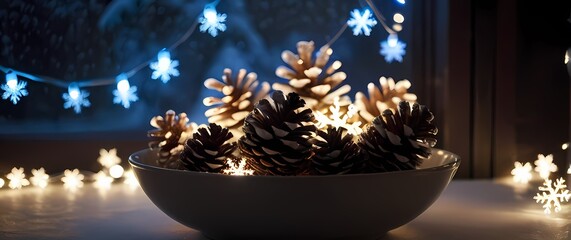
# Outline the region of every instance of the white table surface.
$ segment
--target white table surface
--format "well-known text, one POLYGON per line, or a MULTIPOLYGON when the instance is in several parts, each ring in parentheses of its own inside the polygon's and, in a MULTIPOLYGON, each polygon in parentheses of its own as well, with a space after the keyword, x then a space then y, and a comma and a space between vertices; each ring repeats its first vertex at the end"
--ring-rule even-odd
MULTIPOLYGON (((153 205, 140 188, 132 189, 122 184, 114 184, 111 189, 102 191, 89 184, 73 193, 68 192, 59 184, 54 184, 43 190, 31 187, 20 190, 0 189, 0 239, 178 239, 207 240, 201 234, 172 220, 153 205)), ((507 180, 454 180, 436 202, 423 214, 411 222, 388 233, 383 239, 463 239, 571 239, 569 232, 571 228, 571 203, 566 204, 561 212, 548 216, 544 214, 540 204, 535 203, 532 197, 540 183, 529 184, 528 187, 516 187, 507 180)))

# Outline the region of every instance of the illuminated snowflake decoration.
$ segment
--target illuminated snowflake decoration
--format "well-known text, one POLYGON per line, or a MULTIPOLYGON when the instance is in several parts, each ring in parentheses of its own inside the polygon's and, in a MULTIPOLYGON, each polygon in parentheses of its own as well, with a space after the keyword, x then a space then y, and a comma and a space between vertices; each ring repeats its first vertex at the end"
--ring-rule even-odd
POLYGON ((129 170, 125 172, 123 176, 124 177, 124 181, 123 183, 127 185, 133 189, 137 188, 139 185, 139 183, 133 171, 131 170, 129 170))
POLYGON ((519 183, 527 183, 531 180, 532 176, 531 171, 532 173, 532 167, 530 163, 525 163, 525 165, 522 165, 522 163, 516 161, 514 164, 514 169, 512 169, 511 173, 513 177, 514 182, 519 183))
POLYGON ((29 178, 33 186, 39 187, 42 188, 46 188, 48 184, 49 177, 48 173, 47 175, 44 168, 39 168, 41 169, 32 169, 31 171, 33 176, 29 178))
POLYGON ((89 96, 89 92, 82 90, 81 89, 76 97, 72 97, 69 93, 63 93, 62 97, 64 100, 64 108, 66 109, 74 107, 73 108, 76 114, 82 113, 81 112, 82 107, 90 107, 91 105, 90 101, 86 98, 89 96))
POLYGON ((402 42, 403 41, 397 40, 393 47, 391 43, 390 45, 387 40, 380 42, 380 48, 381 46, 380 54, 385 57, 385 61, 389 63, 390 63, 395 60, 399 62, 403 62, 403 57, 406 53, 406 43, 402 42))
POLYGON ((172 76, 176 77, 180 75, 180 72, 176 69, 179 65, 179 60, 173 60, 170 58, 170 54, 165 48, 158 53, 157 62, 151 62, 149 66, 153 71, 151 77, 152 79, 156 79, 160 78, 163 83, 169 82, 172 76))
POLYGON ((31 183, 25 178, 24 169, 25 168, 16 168, 14 167, 11 171, 11 173, 7 174, 6 177, 9 181, 9 185, 8 183, 9 188, 14 189, 20 189, 25 186, 27 186, 31 183))
POLYGON ((372 27, 376 25, 377 23, 369 9, 365 9, 362 14, 359 10, 355 9, 349 14, 351 14, 351 18, 347 21, 347 25, 352 28, 353 28, 353 35, 357 36, 363 34, 366 36, 370 36, 370 34, 372 27))
POLYGON ((10 100, 13 104, 17 104, 21 97, 26 96, 28 95, 28 91, 25 88, 27 84, 25 81, 17 81, 13 82, 9 82, 6 84, 2 84, 0 87, 5 92, 2 94, 2 98, 6 100, 6 99, 10 99, 10 100))
POLYGON ((64 188, 70 190, 75 190, 79 188, 83 187, 84 183, 83 184, 84 175, 80 173, 78 169, 71 170, 67 169, 64 172, 64 176, 61 180, 64 184, 64 188))
POLYGON ((113 183, 113 178, 109 176, 104 172, 103 171, 99 171, 98 173, 94 175, 94 181, 95 179, 94 185, 96 188, 103 189, 110 189, 111 185, 112 181, 113 183))
POLYGON ((120 163, 121 163, 121 159, 117 156, 117 150, 118 149, 114 148, 109 150, 101 149, 99 150, 100 155, 98 159, 98 161, 103 167, 108 168, 109 168, 120 163))
POLYGON ((237 165, 232 159, 227 159, 227 165, 229 166, 228 168, 223 170, 223 174, 234 175, 242 176, 249 175, 253 175, 254 171, 246 168, 247 161, 243 157, 237 165))
POLYGON ((114 89, 112 93, 113 93, 114 96, 113 103, 117 104, 121 104, 124 108, 129 108, 131 103, 131 102, 135 102, 139 99, 136 93, 137 91, 137 87, 135 86, 130 86, 128 80, 124 79, 126 80, 121 80, 117 85, 117 89, 114 89))
POLYGON ((557 167, 553 162, 553 156, 552 154, 545 156, 542 154, 538 154, 538 158, 534 163, 536 166, 534 170, 539 173, 540 177, 544 179, 548 178, 551 172, 555 172, 559 169, 557 167))
POLYGON ((532 198, 538 203, 543 204, 544 212, 546 214, 550 214, 552 208, 555 212, 559 212, 561 209, 561 202, 568 202, 571 197, 568 189, 566 189, 565 181, 563 178, 559 178, 552 186, 552 180, 546 179, 542 186, 538 188, 541 193, 536 193, 538 194, 532 198))
POLYGON ((227 28, 225 23, 227 16, 226 14, 219 14, 214 7, 210 6, 206 6, 203 11, 202 15, 199 19, 199 23, 201 24, 199 28, 200 32, 208 32, 211 36, 215 37, 218 35, 218 31, 224 32, 227 28))
POLYGON ((362 133, 361 123, 362 122, 358 121, 351 123, 347 121, 358 113, 358 109, 351 103, 348 107, 348 111, 342 114, 339 97, 335 97, 333 105, 329 106, 330 115, 328 116, 316 110, 314 113, 317 122, 316 126, 320 129, 326 129, 328 125, 337 128, 342 127, 346 129, 347 133, 351 134, 355 136, 362 133))

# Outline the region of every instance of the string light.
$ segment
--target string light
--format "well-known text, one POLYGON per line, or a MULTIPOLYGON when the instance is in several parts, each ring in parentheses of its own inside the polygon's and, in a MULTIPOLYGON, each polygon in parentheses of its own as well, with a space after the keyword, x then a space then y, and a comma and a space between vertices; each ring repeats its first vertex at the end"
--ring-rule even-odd
POLYGON ((133 171, 131 170, 129 170, 125 172, 123 176, 124 177, 124 181, 123 183, 129 186, 134 189, 135 188, 139 186, 139 183, 133 171))
POLYGON ((358 109, 352 104, 348 105, 347 112, 343 113, 341 110, 341 105, 339 97, 335 97, 333 104, 329 108, 330 115, 328 116, 318 111, 314 112, 315 117, 317 122, 316 126, 320 129, 325 129, 330 126, 337 128, 342 127, 346 129, 349 134, 356 136, 362 133, 361 122, 357 121, 353 123, 348 123, 349 118, 350 119, 358 113, 358 109))
POLYGON ((561 149, 563 150, 567 150, 569 146, 569 143, 564 143, 561 145, 561 149))
POLYGON ((76 114, 82 113, 81 112, 81 108, 84 107, 89 107, 91 104, 89 100, 87 98, 89 95, 88 91, 80 90, 78 84, 74 82, 75 83, 71 83, 68 87, 68 93, 63 93, 62 97, 64 100, 64 107, 65 109, 72 108, 72 106, 76 114))
POLYGON ((12 167, 11 173, 7 174, 6 177, 9 181, 9 185, 8 183, 9 188, 14 189, 20 189, 25 186, 27 186, 31 183, 25 178, 24 169, 25 168, 18 168, 14 167, 13 169, 12 167))
POLYGON ((397 13, 393 15, 393 21, 397 23, 399 23, 399 24, 404 22, 404 16, 402 14, 398 13, 397 13))
POLYGON ((557 167, 553 162, 553 156, 552 154, 545 156, 542 154, 538 154, 538 158, 534 163, 536 166, 534 170, 539 173, 540 177, 543 179, 548 179, 549 176, 551 172, 556 172, 558 168, 557 167))
POLYGON ((404 56, 406 52, 405 47, 406 49, 406 43, 403 42, 398 39, 398 35, 395 33, 393 33, 388 36, 386 41, 382 41, 380 44, 381 47, 380 54, 385 57, 385 60, 389 63, 390 63, 395 60, 399 62, 403 62, 403 56, 404 56))
POLYGON ((397 2, 404 5, 405 4, 405 0, 396 0, 397 2))
POLYGON ((153 70, 151 77, 152 79, 156 79, 160 78, 160 80, 164 83, 168 82, 172 76, 176 77, 180 75, 179 71, 176 68, 179 64, 178 60, 171 60, 170 52, 166 49, 162 49, 157 55, 157 61, 150 63, 149 67, 153 70))
POLYGON ((80 173, 78 169, 74 169, 72 170, 66 169, 64 172, 64 176, 61 180, 64 184, 64 188, 73 191, 79 188, 83 187, 84 183, 83 184, 84 175, 80 173))
POLYGON ((112 178, 121 178, 123 176, 124 170, 122 166, 120 165, 115 165, 109 168, 109 173, 112 178))
POLYGON ((225 14, 220 14, 217 12, 215 7, 218 1, 205 5, 203 10, 202 15, 199 19, 200 24, 200 32, 208 32, 212 37, 216 37, 218 35, 218 31, 224 32, 227 28, 224 22, 226 21, 227 15, 225 14))
POLYGON ((224 175, 225 174, 232 175, 244 176, 249 175, 253 175, 254 171, 250 169, 246 169, 247 161, 243 157, 237 165, 233 160, 229 158, 229 159, 226 160, 227 164, 229 167, 228 168, 223 170, 224 175))
POLYGON ((39 187, 42 188, 46 188, 48 184, 49 176, 50 175, 46 174, 45 170, 43 167, 39 169, 32 169, 31 171, 33 176, 30 179, 31 182, 33 186, 39 187))
POLYGON ((108 168, 109 168, 120 163, 121 159, 117 156, 117 149, 115 148, 108 150, 108 151, 102 148, 99 152, 100 155, 97 160, 103 167, 108 168))
POLYGON ((95 182, 94 183, 95 187, 101 189, 110 189, 111 185, 112 181, 113 183, 113 178, 108 176, 103 171, 99 171, 98 173, 94 175, 95 182))
POLYGON ((123 105, 124 108, 129 108, 131 103, 131 102, 135 102, 138 100, 138 96, 136 94, 137 90, 137 86, 132 86, 131 87, 126 74, 119 74, 116 79, 117 83, 117 87, 113 92, 114 97, 113 102, 114 103, 123 105))
POLYGON ((538 194, 532 198, 538 203, 543 204, 544 212, 546 214, 550 214, 552 207, 555 212, 559 212, 562 208, 561 203, 564 202, 568 202, 571 196, 567 187, 563 178, 558 178, 556 182, 552 184, 552 180, 546 179, 542 186, 537 187, 541 193, 536 193, 538 194))
POLYGON ((13 104, 17 104, 21 97, 29 95, 28 94, 28 92, 25 88, 27 84, 25 81, 18 81, 17 75, 13 71, 9 71, 6 75, 6 84, 2 84, 0 87, 4 92, 1 97, 5 100, 10 99, 10 100, 13 104))
POLYGON ((511 173, 513 176, 513 181, 517 183, 527 183, 531 180, 532 176, 531 171, 532 173, 532 167, 530 163, 528 162, 524 164, 526 165, 522 165, 522 163, 516 161, 514 164, 514 169, 512 169, 511 173))
POLYGON ((366 36, 369 36, 373 26, 374 26, 378 23, 377 22, 373 16, 369 9, 365 9, 362 13, 357 9, 354 9, 354 10, 350 12, 351 17, 347 22, 348 26, 353 28, 353 35, 357 36, 363 34, 366 36))

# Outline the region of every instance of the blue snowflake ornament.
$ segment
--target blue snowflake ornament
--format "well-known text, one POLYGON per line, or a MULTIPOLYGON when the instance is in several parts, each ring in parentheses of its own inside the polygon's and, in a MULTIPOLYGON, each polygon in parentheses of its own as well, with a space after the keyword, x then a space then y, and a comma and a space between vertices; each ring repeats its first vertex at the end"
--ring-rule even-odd
POLYGON ((86 98, 90 95, 87 91, 81 90, 80 91, 76 84, 71 84, 68 88, 68 93, 64 93, 62 96, 65 102, 64 103, 64 108, 67 109, 73 107, 74 110, 76 114, 82 113, 81 112, 81 108, 84 107, 89 107, 91 104, 89 100, 86 98))
POLYGON ((399 40, 391 35, 387 40, 383 41, 380 42, 380 48, 381 46, 380 54, 385 57, 385 62, 386 60, 389 64, 390 63, 395 60, 399 62, 403 62, 403 57, 407 51, 405 49, 407 44, 399 40))
POLYGON ((170 52, 163 48, 158 54, 156 62, 151 62, 149 66, 153 70, 151 77, 152 79, 156 79, 160 78, 163 83, 168 82, 172 76, 176 77, 180 75, 180 72, 176 69, 179 65, 179 60, 171 60, 170 56, 170 52))
POLYGON ((122 74, 117 77, 117 89, 113 90, 114 100, 113 98, 113 103, 123 105, 124 108, 129 108, 131 103, 131 102, 135 102, 138 101, 138 97, 136 94, 137 90, 137 86, 130 86, 129 82, 127 79, 126 75, 122 74))
POLYGON ((2 99, 10 99, 10 100, 13 104, 17 104, 21 97, 26 96, 28 95, 28 91, 25 88, 27 84, 25 81, 18 81, 15 73, 8 73, 6 77, 6 84, 2 84, 0 87, 4 92, 2 95, 2 99))
POLYGON ((348 26, 353 28, 353 35, 357 36, 361 34, 363 34, 366 36, 370 36, 370 34, 372 27, 376 25, 377 23, 369 9, 365 9, 362 14, 359 10, 355 9, 349 14, 351 14, 351 18, 346 22, 348 26))
POLYGON ((208 6, 208 5, 204 8, 202 16, 199 19, 199 23, 201 24, 199 28, 200 32, 204 32, 208 31, 208 33, 214 37, 218 36, 218 31, 224 32, 227 28, 225 23, 227 16, 226 14, 219 14, 213 6, 208 6))

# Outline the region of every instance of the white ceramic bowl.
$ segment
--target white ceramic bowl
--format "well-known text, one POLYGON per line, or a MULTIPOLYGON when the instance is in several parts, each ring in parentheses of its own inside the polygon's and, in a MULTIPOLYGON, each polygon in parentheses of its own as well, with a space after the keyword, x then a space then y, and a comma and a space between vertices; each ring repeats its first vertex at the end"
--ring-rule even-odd
POLYGON ((218 240, 225 239, 376 239, 390 231, 414 219, 428 208, 438 197, 453 177, 459 165, 459 157, 449 152, 435 149, 431 158, 425 161, 421 168, 416 170, 383 173, 321 176, 237 176, 176 170, 161 168, 156 165, 156 153, 148 150, 139 151, 130 156, 129 161, 133 168, 143 190, 156 206, 173 219, 187 226, 200 231, 207 237, 218 240))

